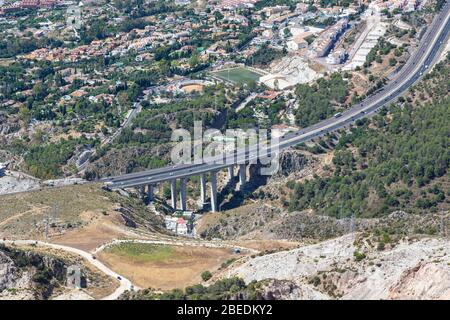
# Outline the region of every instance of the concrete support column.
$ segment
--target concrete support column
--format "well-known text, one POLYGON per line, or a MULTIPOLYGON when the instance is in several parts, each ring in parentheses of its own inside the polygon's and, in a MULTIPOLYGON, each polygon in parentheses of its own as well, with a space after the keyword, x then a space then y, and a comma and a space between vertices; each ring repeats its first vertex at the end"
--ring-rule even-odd
POLYGON ((170 181, 171 189, 171 204, 173 209, 176 210, 177 208, 176 204, 177 200, 176 201, 177 196, 176 189, 176 180, 174 179, 170 181))
POLYGON ((240 187, 242 190, 242 188, 246 181, 246 165, 244 164, 240 164, 239 167, 239 179, 240 187))
POLYGON ((139 189, 139 194, 140 198, 144 200, 145 198, 146 193, 145 190, 145 186, 140 186, 139 189))
POLYGON ((229 166, 227 169, 227 176, 229 181, 232 181, 234 174, 234 168, 233 166, 229 166))
POLYGON ((211 210, 212 212, 216 212, 220 210, 218 210, 217 195, 217 173, 214 171, 213 170, 210 174, 211 192, 211 210))
POLYGON ((206 178, 205 174, 201 174, 200 177, 200 192, 201 202, 202 206, 204 206, 206 202, 206 178))
POLYGON ((154 186, 150 184, 147 187, 147 198, 149 202, 154 200, 154 186))
POLYGON ((180 202, 181 210, 184 211, 186 210, 186 180, 185 178, 181 178, 180 181, 180 202))

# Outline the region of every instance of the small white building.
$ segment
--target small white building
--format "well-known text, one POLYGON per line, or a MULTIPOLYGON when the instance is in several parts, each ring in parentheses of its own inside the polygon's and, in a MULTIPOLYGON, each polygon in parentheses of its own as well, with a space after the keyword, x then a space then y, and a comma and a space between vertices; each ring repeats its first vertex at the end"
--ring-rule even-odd
POLYGON ((180 235, 188 235, 188 225, 186 220, 182 218, 179 218, 177 221, 176 233, 180 235))
POLYGON ((337 65, 335 64, 340 64, 344 62, 346 58, 346 52, 342 50, 337 50, 333 52, 332 52, 327 56, 326 61, 328 64, 337 65))
POLYGON ((306 48, 308 47, 308 43, 305 39, 305 36, 301 35, 291 38, 293 39, 291 40, 286 43, 288 50, 293 51, 295 51, 306 48))
POLYGON ((166 229, 175 233, 179 235, 189 235, 190 231, 189 225, 188 221, 181 217, 166 216, 165 219, 165 223, 166 229))

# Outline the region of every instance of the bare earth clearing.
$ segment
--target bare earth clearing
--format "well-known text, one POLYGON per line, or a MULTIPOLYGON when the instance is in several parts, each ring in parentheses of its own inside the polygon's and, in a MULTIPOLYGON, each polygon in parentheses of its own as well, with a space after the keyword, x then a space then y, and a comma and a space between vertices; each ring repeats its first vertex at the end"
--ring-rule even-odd
POLYGON ((177 288, 181 288, 202 282, 200 275, 203 271, 208 270, 213 271, 219 268, 228 259, 242 257, 233 253, 231 249, 223 248, 214 248, 198 247, 139 244, 139 249, 114 246, 106 249, 98 254, 98 259, 115 271, 127 277, 134 283, 139 286, 144 288, 151 287, 157 289, 167 290, 177 288))

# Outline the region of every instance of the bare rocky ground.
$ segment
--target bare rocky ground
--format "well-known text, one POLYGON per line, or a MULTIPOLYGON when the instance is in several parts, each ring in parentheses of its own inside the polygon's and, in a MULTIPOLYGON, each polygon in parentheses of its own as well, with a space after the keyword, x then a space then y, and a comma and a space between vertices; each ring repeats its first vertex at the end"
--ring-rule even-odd
POLYGON ((19 192, 23 192, 40 188, 41 184, 40 180, 16 171, 7 171, 5 176, 0 177, 0 195, 19 192))
POLYGON ((118 287, 116 280, 112 279, 85 261, 79 256, 62 251, 49 248, 39 248, 35 246, 18 246, 14 245, 8 246, 0 245, 0 300, 43 300, 54 299, 75 300, 98 299, 108 295, 118 287), (74 284, 74 277, 73 273, 69 272, 69 267, 80 267, 82 282, 82 288, 76 288, 74 284))
POLYGON ((9 194, 25 192, 36 190, 47 187, 60 187, 86 183, 86 181, 80 178, 68 178, 49 180, 41 180, 29 175, 22 172, 17 171, 7 170, 4 176, 0 176, 0 195, 4 195, 9 194))
POLYGON ((0 300, 8 300, 12 299, 17 300, 47 299, 63 285, 65 280, 66 267, 64 261, 56 258, 35 253, 28 251, 19 251, 0 246, 0 300))
POLYGON ((450 299, 450 242, 448 238, 406 238, 381 250, 374 243, 374 239, 361 234, 350 234, 323 242, 294 249, 251 258, 238 266, 232 266, 218 277, 240 276, 248 283, 254 280, 266 282, 264 289, 266 298, 289 299, 450 299))

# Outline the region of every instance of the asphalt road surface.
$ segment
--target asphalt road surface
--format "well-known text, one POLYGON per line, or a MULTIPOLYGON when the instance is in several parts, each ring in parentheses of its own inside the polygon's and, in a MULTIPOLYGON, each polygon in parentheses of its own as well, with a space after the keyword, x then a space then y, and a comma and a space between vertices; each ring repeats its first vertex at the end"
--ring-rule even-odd
POLYGON ((220 170, 234 164, 253 162, 262 158, 270 158, 280 151, 303 142, 309 141, 350 125, 359 119, 372 116, 388 103, 394 101, 419 79, 431 66, 441 48, 445 45, 450 29, 450 2, 447 2, 441 11, 435 18, 424 35, 417 49, 395 77, 385 86, 377 92, 360 103, 346 110, 339 116, 324 120, 307 128, 282 136, 276 145, 258 151, 256 146, 251 146, 245 149, 237 150, 231 162, 222 155, 203 159, 203 163, 178 165, 101 179, 112 189, 117 188, 137 187, 160 182, 197 175, 220 170))

